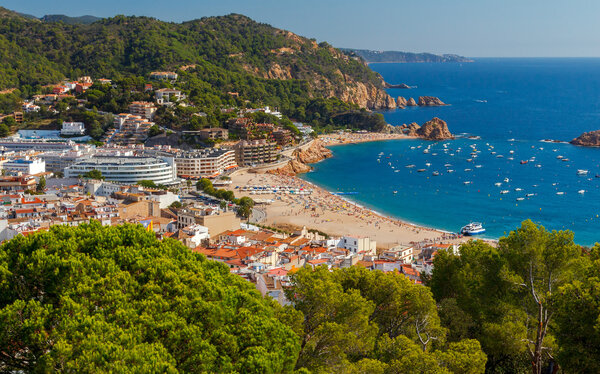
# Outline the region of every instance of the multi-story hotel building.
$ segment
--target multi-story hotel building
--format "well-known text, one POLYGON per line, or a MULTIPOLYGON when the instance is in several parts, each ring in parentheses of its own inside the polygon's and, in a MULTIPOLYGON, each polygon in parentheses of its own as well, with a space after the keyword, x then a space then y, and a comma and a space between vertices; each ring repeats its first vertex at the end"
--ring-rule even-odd
POLYGON ((201 151, 181 153, 175 156, 175 162, 177 166, 177 175, 183 177, 209 177, 216 176, 227 170, 237 167, 234 151, 223 149, 207 149, 201 151))
POLYGON ((135 184, 143 180, 150 180, 157 184, 170 185, 178 183, 177 172, 177 167, 172 157, 123 157, 101 156, 94 156, 82 160, 66 168, 64 173, 66 178, 73 177, 77 177, 93 170, 100 171, 105 179, 126 184, 135 184))
POLYGON ((252 166, 253 165, 273 162, 277 160, 276 143, 268 142, 265 140, 256 140, 252 141, 239 141, 234 147, 236 161, 238 165, 252 166))

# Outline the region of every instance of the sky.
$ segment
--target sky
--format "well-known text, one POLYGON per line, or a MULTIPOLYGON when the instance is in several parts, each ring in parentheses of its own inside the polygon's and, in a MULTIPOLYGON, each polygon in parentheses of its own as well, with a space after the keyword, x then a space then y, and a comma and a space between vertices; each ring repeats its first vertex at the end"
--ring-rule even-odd
POLYGON ((179 22, 209 16, 225 15, 231 13, 245 14, 253 19, 340 47, 379 50, 395 50, 412 52, 453 53, 471 57, 600 57, 600 0, 465 0, 313 0, 135 0, 0 0, 0 5, 6 8, 40 17, 46 14, 65 14, 70 16, 91 15, 106 17, 122 14, 154 17, 166 21, 179 22))

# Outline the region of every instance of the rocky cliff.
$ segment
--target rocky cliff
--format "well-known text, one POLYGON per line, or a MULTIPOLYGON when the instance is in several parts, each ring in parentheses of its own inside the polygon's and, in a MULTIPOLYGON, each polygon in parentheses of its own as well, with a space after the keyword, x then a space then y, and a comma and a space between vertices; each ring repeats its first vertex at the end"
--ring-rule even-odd
POLYGON ((269 173, 276 174, 288 175, 292 176, 301 173, 309 172, 312 168, 307 164, 315 163, 332 156, 331 151, 322 144, 319 140, 315 140, 306 150, 296 149, 292 154, 292 159, 283 167, 269 171, 269 173))
POLYGON ((595 131, 587 132, 572 140, 570 143, 574 145, 581 146, 596 147, 600 147, 600 129, 595 131))
POLYGON ((417 106, 417 104, 415 100, 413 99, 415 98, 409 98, 407 101, 406 106, 417 106))
POLYGON ((450 132, 446 123, 446 122, 436 117, 433 118, 433 119, 423 124, 420 128, 415 131, 417 136, 427 140, 438 140, 454 139, 454 136, 450 132))
POLYGON ((437 97, 429 96, 422 96, 418 98, 418 106, 443 106, 447 105, 438 98, 437 97))

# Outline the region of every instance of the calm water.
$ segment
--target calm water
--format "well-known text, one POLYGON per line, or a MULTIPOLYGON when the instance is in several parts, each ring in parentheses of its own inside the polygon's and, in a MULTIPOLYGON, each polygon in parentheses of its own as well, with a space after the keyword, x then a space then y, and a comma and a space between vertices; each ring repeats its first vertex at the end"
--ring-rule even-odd
POLYGON ((577 243, 588 245, 600 240, 600 177, 600 149, 582 148, 560 143, 544 143, 539 140, 548 138, 567 141, 586 131, 600 129, 600 59, 478 59, 475 63, 459 64, 375 64, 371 66, 390 83, 405 83, 419 87, 410 90, 392 89, 388 91, 392 96, 416 97, 423 95, 437 96, 452 106, 432 108, 413 108, 384 112, 387 121, 395 125, 413 122, 421 124, 435 116, 445 119, 454 134, 464 133, 480 136, 479 140, 461 139, 443 142, 430 142, 418 140, 399 140, 332 147, 334 157, 315 165, 315 170, 302 177, 333 191, 356 191, 352 199, 380 212, 420 224, 455 232, 470 221, 482 221, 487 230, 487 237, 496 238, 517 227, 523 219, 529 218, 551 229, 572 229, 577 243), (577 176, 577 169, 589 170, 588 176, 577 176))

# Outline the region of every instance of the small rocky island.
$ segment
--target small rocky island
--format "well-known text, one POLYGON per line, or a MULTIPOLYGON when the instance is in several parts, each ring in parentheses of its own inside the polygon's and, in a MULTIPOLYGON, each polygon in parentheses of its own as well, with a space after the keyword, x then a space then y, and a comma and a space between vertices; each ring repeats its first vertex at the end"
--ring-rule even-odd
POLYGON ((446 122, 435 116, 433 119, 425 123, 421 126, 414 122, 408 125, 404 124, 400 126, 387 125, 386 132, 391 133, 402 133, 408 136, 412 136, 421 138, 427 140, 442 141, 440 140, 454 139, 454 135, 449 130, 446 122))
POLYGON ((422 96, 418 98, 418 101, 411 97, 407 99, 401 96, 399 96, 396 101, 397 107, 402 109, 406 107, 415 106, 444 106, 448 105, 440 99, 436 97, 430 96, 422 96))
POLYGON ((569 143, 579 146, 596 147, 600 147, 600 129, 595 131, 587 132, 574 139, 569 143))

